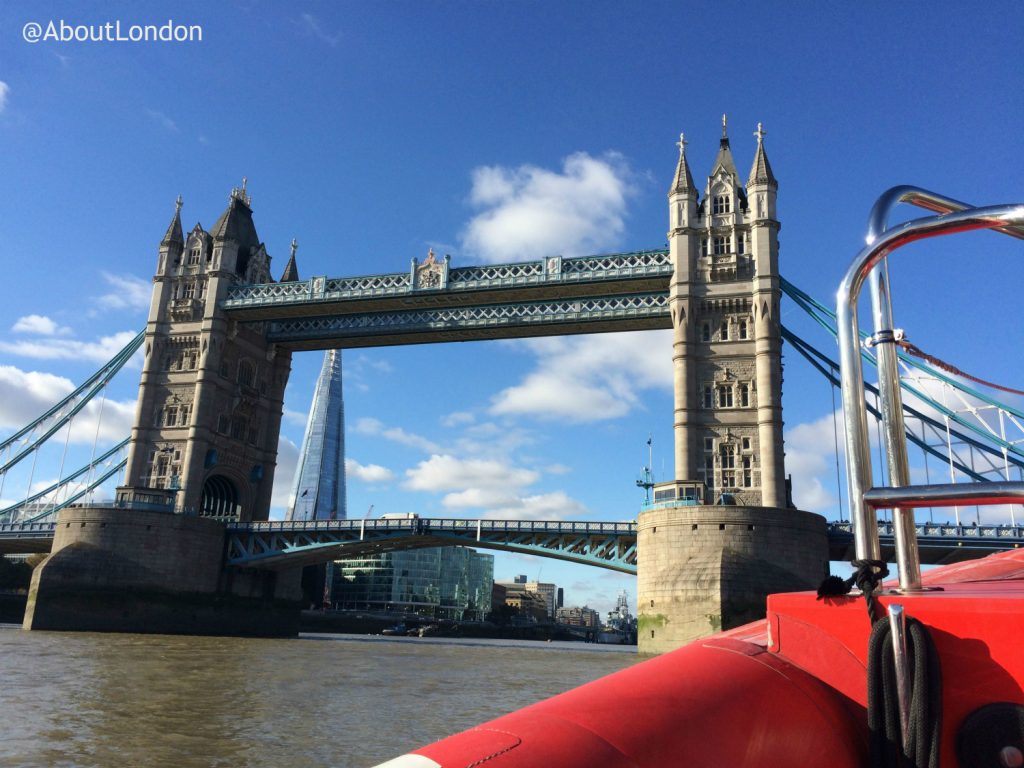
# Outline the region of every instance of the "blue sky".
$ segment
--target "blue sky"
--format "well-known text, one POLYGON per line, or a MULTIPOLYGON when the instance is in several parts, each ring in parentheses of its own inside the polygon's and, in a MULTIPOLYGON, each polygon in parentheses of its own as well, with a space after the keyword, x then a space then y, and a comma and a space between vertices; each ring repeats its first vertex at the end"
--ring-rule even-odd
MULTIPOLYGON (((862 239, 868 210, 879 193, 896 183, 913 183, 979 204, 1024 200, 1021 142, 1024 11, 1018 3, 988 3, 972 13, 961 3, 908 4, 511 2, 255 3, 12 3, 0 7, 0 262, 5 276, 0 314, 0 434, 11 431, 84 378, 144 324, 157 246, 181 193, 185 225, 212 225, 243 176, 248 177, 257 228, 280 273, 294 236, 302 276, 400 272, 432 247, 459 265, 657 247, 666 242, 668 189, 684 129, 693 173, 701 184, 717 149, 721 113, 728 113, 733 150, 742 174, 752 161, 756 123, 764 122, 768 154, 778 179, 782 274, 826 303, 862 239), (201 43, 26 43, 23 26, 62 20, 69 24, 199 24, 201 43)), ((402 511, 471 517, 483 514, 618 520, 634 518, 641 497, 633 484, 653 433, 655 474, 671 466, 669 346, 665 334, 651 334, 389 348, 345 353, 350 516, 402 511)), ((897 321, 920 346, 996 382, 1021 382, 1020 244, 981 233, 938 246, 915 247, 892 268, 897 321)), ((784 386, 788 465, 800 505, 834 518, 839 514, 829 388, 790 352, 784 386)), ((568 600, 608 610, 621 587, 636 595, 631 578, 550 561, 500 556, 497 576, 525 573, 566 586, 568 600)), ((286 403, 278 500, 284 499, 321 355, 296 355, 286 403)), ((137 370, 124 373, 112 387, 99 434, 106 445, 127 431, 137 386, 137 370)), ((790 305, 783 321, 828 351, 833 345, 790 305)), ((85 421, 73 434, 68 462, 88 455, 97 426, 85 421)), ((60 450, 37 467, 31 484, 56 476, 60 450)), ((30 481, 25 467, 0 494, 9 500, 30 481)))

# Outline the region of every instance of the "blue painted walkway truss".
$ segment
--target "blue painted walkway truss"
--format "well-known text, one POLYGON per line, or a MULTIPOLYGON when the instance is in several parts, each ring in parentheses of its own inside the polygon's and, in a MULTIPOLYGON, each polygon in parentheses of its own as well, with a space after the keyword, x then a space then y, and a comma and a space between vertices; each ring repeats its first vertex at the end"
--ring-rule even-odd
MULTIPOLYGON (((636 523, 477 520, 424 518, 386 519, 292 522, 227 523, 226 563, 233 566, 282 569, 359 555, 436 546, 461 546, 517 552, 555 558, 635 574, 637 566, 636 523)), ((917 531, 922 563, 942 564, 980 557, 997 551, 1018 548, 1024 544, 1024 525, 965 525, 917 523, 917 531)), ((29 522, 0 525, 0 553, 50 552, 56 526, 55 522, 29 522)), ((850 560, 853 552, 852 524, 844 521, 827 524, 831 561, 850 560)), ((879 533, 884 556, 891 561, 893 544, 892 523, 879 521, 879 533)))
POLYGON ((397 550, 439 546, 468 546, 544 556, 636 574, 636 523, 526 521, 411 518, 326 521, 244 523, 228 524, 227 564, 231 565, 267 568, 282 568, 339 558, 397 550))

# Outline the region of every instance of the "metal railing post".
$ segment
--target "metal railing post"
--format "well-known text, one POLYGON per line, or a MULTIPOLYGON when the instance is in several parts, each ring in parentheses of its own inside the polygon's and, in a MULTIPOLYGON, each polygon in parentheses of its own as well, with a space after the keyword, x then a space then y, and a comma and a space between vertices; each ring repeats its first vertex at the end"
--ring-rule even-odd
MULTIPOLYGON (((889 253, 913 241, 949 233, 982 229, 996 229, 1019 237, 1024 231, 1019 227, 1024 221, 1024 206, 1005 205, 963 210, 954 209, 965 204, 910 187, 896 187, 883 195, 873 208, 870 234, 876 235, 857 256, 846 272, 837 292, 837 328, 840 351, 842 399, 847 430, 847 475, 857 559, 881 559, 875 511, 863 498, 872 485, 866 406, 863 399, 863 372, 860 354, 857 303, 862 288, 870 273, 889 253), (906 199, 930 210, 954 210, 943 215, 910 221, 888 231, 883 231, 885 218, 896 203, 906 199)), ((907 532, 905 518, 898 527, 911 535, 897 538, 897 559, 900 569, 901 589, 917 589, 913 576, 914 570, 919 571, 915 547, 908 553, 908 538, 917 541, 912 519, 907 532)), ((894 406, 902 406, 897 390, 894 406)))

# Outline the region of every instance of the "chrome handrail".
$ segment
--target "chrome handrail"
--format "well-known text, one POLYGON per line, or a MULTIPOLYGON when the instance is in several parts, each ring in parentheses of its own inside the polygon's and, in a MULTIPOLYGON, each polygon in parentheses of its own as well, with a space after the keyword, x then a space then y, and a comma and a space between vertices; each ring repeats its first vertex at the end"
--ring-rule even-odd
MULTIPOLYGON (((1024 232, 1024 205, 1007 205, 972 208, 963 203, 914 187, 893 187, 879 198, 871 212, 867 243, 850 265, 837 292, 837 325, 840 354, 842 400, 846 427, 847 480, 857 559, 882 559, 874 508, 864 496, 873 489, 866 406, 863 396, 863 373, 860 355, 857 302, 865 281, 871 280, 876 331, 891 331, 891 310, 884 271, 886 257, 904 245, 924 238, 980 229, 994 229, 1019 238, 1024 232), (884 229, 889 214, 898 202, 910 202, 941 214, 910 221, 889 230, 884 229)), ((890 483, 895 487, 906 486, 909 474, 905 470, 905 446, 902 428, 902 399, 899 389, 894 350, 891 366, 879 364, 879 387, 883 394, 882 409, 886 435, 884 443, 890 466, 890 483)), ((908 590, 920 589, 920 568, 912 508, 898 509, 895 535, 900 588, 908 590)), ((949 490, 935 486, 936 506, 947 496, 949 490)))

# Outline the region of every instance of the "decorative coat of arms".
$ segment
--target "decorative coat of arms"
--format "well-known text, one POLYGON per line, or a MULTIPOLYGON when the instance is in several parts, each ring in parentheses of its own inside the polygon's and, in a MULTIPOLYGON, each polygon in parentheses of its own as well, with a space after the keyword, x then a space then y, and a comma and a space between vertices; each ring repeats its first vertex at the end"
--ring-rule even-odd
POLYGON ((437 289, 445 287, 447 280, 447 272, 450 258, 446 256, 442 262, 437 260, 432 248, 429 248, 427 257, 422 264, 417 264, 414 258, 413 263, 414 289, 437 289))

